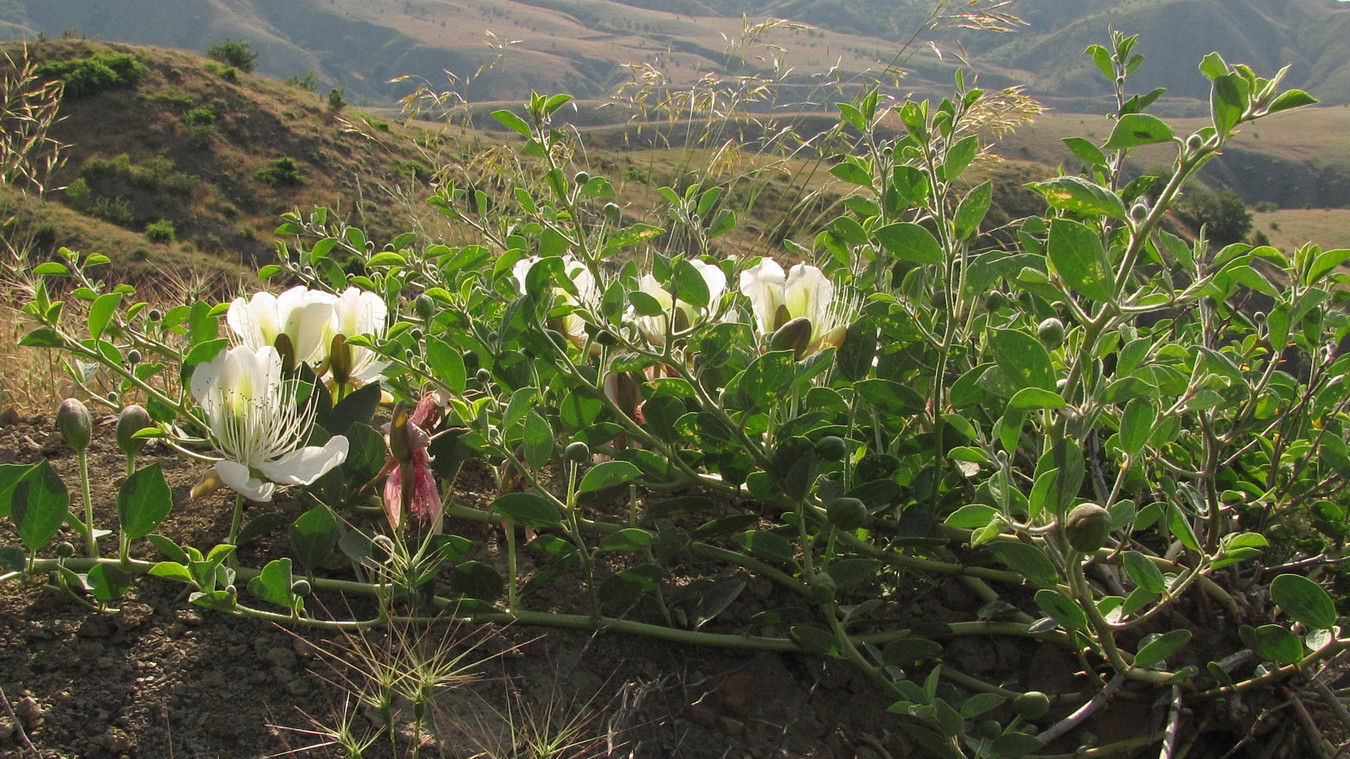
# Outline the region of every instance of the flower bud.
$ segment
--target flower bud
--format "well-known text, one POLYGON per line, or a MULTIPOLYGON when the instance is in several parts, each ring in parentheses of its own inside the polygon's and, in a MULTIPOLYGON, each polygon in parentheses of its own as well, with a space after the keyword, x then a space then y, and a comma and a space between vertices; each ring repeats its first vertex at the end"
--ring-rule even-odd
POLYGON ((1045 693, 1038 691, 1029 691, 1020 695, 1014 700, 1013 705, 1019 716, 1032 720, 1040 719, 1048 712, 1050 705, 1049 697, 1045 693))
POLYGON ((427 294, 423 293, 414 300, 414 309, 418 316, 424 321, 429 322, 434 315, 435 309, 435 302, 433 298, 427 294))
POLYGON ((583 463, 589 460, 591 455, 590 449, 586 443, 581 441, 575 441, 566 447, 564 455, 567 461, 575 463, 583 463))
POLYGON ((295 346, 290 336, 283 332, 277 335, 274 341, 274 345, 281 359, 283 372, 289 374, 294 372, 297 368, 295 346))
POLYGON ((621 209, 616 203, 610 202, 603 207, 603 214, 606 221, 612 224, 618 224, 621 220, 621 209))
POLYGON ((153 422, 147 411, 141 406, 137 404, 131 404, 124 408, 118 416, 116 427, 116 441, 119 448, 128 456, 135 455, 141 451, 147 441, 143 438, 134 437, 136 432, 153 426, 153 422))
POLYGON ((812 325, 810 319, 806 317, 797 317, 789 320, 773 333, 769 342, 770 350, 794 350, 797 359, 803 358, 810 343, 812 332, 812 325))
POLYGON ((843 497, 833 500, 827 507, 827 518, 832 525, 842 530, 855 530, 860 527, 867 518, 868 512, 864 503, 859 499, 851 497, 843 497))
POLYGON ((492 375, 488 369, 484 368, 479 368, 476 373, 475 376, 478 382, 485 385, 491 381, 492 375))
POLYGON ((69 558, 73 556, 75 552, 74 546, 68 541, 60 541, 55 547, 55 552, 58 557, 63 558, 69 558))
POLYGON ((306 579, 298 579, 293 582, 290 588, 290 591, 293 595, 302 597, 307 596, 311 593, 311 585, 306 579))
POLYGON ((126 361, 129 366, 134 366, 140 363, 142 359, 142 355, 139 350, 134 348, 127 352, 126 361))
POLYGON ((388 435, 388 442, 391 455, 397 461, 406 463, 411 459, 412 447, 409 428, 410 409, 405 401, 399 401, 394 409, 388 435))
POLYGON ((149 320, 157 322, 161 320, 162 314, 160 310, 156 308, 153 308, 148 311, 147 315, 149 320))
POLYGON ((1040 323, 1038 327, 1038 338, 1043 345, 1049 350, 1053 350, 1057 348, 1062 344, 1065 333, 1065 329, 1061 319, 1054 317, 1049 317, 1040 323))
POLYGON ((581 186, 585 185, 590 181, 591 177, 589 173, 585 171, 578 171, 574 176, 574 181, 576 185, 581 186))
POLYGON ((1110 530, 1111 520, 1109 512, 1099 505, 1092 503, 1083 503, 1074 507, 1069 513, 1064 522, 1064 534, 1067 541, 1074 550, 1084 553, 1092 553, 1104 546, 1110 530))
POLYGON ((352 363, 352 355, 351 348, 347 345, 345 336, 339 333, 331 339, 329 354, 329 368, 332 374, 334 382, 340 387, 344 387, 348 384, 352 363))
POLYGON ((843 459, 847 453, 847 444, 845 440, 838 436, 831 435, 823 437, 815 443, 815 450, 822 460, 829 461, 839 461, 843 459))
POLYGON ((89 447, 92 431, 92 418, 86 406, 76 398, 68 398, 63 401, 56 414, 56 426, 66 443, 78 452, 84 452, 89 447))

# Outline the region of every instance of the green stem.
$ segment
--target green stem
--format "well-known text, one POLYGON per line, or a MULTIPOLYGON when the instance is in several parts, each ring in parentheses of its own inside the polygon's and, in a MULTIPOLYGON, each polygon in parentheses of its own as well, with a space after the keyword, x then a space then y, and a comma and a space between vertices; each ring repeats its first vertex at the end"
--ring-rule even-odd
POLYGON ((245 500, 243 494, 237 494, 229 534, 226 542, 230 545, 237 545, 236 541, 240 525, 245 500))
POLYGON ((87 540, 89 557, 95 559, 99 558, 99 550, 95 533, 92 497, 87 455, 86 450, 78 450, 77 455, 82 497, 84 502, 85 522, 85 533, 87 540))
POLYGON ((510 519, 505 520, 507 549, 508 571, 508 609, 513 610, 518 609, 517 570, 517 559, 514 524, 510 519))

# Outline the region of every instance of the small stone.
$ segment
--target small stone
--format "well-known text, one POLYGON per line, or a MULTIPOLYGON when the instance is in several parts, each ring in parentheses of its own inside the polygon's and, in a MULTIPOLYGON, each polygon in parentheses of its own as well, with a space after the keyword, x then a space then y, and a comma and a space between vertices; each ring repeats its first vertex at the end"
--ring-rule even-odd
POLYGON ((45 711, 32 696, 24 696, 16 703, 14 707, 16 715, 28 726, 36 725, 45 715, 45 711))
POLYGON ((122 754, 129 753, 135 748, 135 744, 129 735, 120 729, 116 728, 111 728, 104 736, 102 742, 104 748, 111 752, 122 754))
POLYGON ((271 647, 266 653, 266 659, 276 667, 284 669, 291 669, 295 667, 296 663, 296 655, 292 649, 280 647, 271 647))

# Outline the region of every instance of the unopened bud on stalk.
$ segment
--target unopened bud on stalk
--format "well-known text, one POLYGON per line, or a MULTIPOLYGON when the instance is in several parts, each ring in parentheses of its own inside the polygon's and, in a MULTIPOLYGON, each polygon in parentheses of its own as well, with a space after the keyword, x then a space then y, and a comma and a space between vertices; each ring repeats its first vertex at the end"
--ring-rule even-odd
POLYGON ((142 359, 142 355, 140 351, 136 349, 131 349, 127 354, 126 360, 129 366, 134 366, 140 363, 142 359))
POLYGON ((60 541, 55 548, 55 552, 59 558, 69 558, 73 556, 75 552, 74 546, 68 541, 60 541))
POLYGON ((574 463, 584 463, 590 459, 591 453, 587 443, 580 441, 574 441, 566 447, 564 455, 567 460, 574 463))
POLYGON ((274 345, 281 359, 282 365, 282 371, 287 374, 292 373, 297 369, 296 360, 296 352, 294 344, 290 337, 283 332, 277 335, 274 341, 274 345))
POLYGON ((307 596, 312 592, 311 585, 306 579, 298 579, 291 584, 290 591, 293 595, 302 597, 307 596))
POLYGON ((334 382, 340 387, 346 387, 350 378, 350 372, 352 365, 352 349, 347 345, 345 335, 337 334, 331 340, 329 354, 329 368, 332 374, 334 382))
POLYGON ((56 414, 56 426, 66 443, 78 452, 84 452, 89 447, 92 431, 92 418, 86 406, 76 398, 68 398, 63 401, 56 414))
POLYGON ((124 408, 118 416, 116 427, 116 441, 119 448, 124 454, 131 456, 140 452, 147 441, 143 438, 138 438, 134 436, 136 432, 153 426, 153 421, 146 410, 138 404, 131 404, 124 408))
POLYGON ((433 298, 424 293, 414 299, 414 309, 418 316, 425 322, 429 322, 434 315, 435 309, 435 302, 433 298))
POLYGON ((390 453, 396 461, 404 463, 410 461, 413 449, 409 430, 410 409, 405 401, 399 401, 394 409, 388 433, 390 453))
POLYGON ((803 357, 811 339, 812 331, 812 325, 810 319, 806 317, 796 317, 787 321, 772 334, 769 343, 770 350, 793 350, 799 360, 803 357))

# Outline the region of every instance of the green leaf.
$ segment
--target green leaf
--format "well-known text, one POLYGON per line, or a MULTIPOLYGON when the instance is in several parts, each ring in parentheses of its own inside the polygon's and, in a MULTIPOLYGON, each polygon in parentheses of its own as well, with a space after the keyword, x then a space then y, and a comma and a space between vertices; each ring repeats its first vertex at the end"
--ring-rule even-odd
POLYGON ((87 318, 87 327, 92 338, 97 339, 101 337, 121 302, 123 294, 116 292, 104 294, 95 299, 90 306, 87 318))
POLYGON ((64 345, 64 341, 60 335, 55 329, 48 327, 38 327, 25 335, 19 342, 20 347, 59 348, 64 345))
POLYGON ((1246 98, 1242 90, 1246 83, 1241 83, 1240 75, 1233 73, 1213 79, 1211 90, 1211 112, 1214 128, 1219 134, 1227 134, 1239 122, 1246 107, 1246 98))
POLYGON ((939 264, 946 260, 939 241, 926 229, 919 224, 908 222, 901 222, 880 227, 873 231, 874 236, 886 251, 898 261, 922 264, 939 264))
POLYGON ((118 517, 122 532, 129 539, 141 538, 151 533, 169 513, 173 504, 172 493, 157 461, 130 475, 118 491, 117 500, 118 517))
POLYGON ((776 402, 780 399, 784 388, 790 384, 794 376, 796 364, 794 351, 789 350, 767 352, 755 359, 739 377, 739 389, 747 411, 766 411, 774 407, 776 402))
POLYGON ((599 464, 588 471, 583 477, 578 489, 579 494, 593 493, 624 485, 639 477, 642 473, 634 464, 624 461, 611 461, 599 464))
POLYGON ((775 484, 793 503, 802 500, 814 485, 819 468, 820 460, 813 443, 803 437, 791 437, 780 442, 774 452, 770 465, 775 484))
POLYGON ((1282 664, 1296 664, 1303 660, 1303 646, 1298 637, 1280 625, 1270 624, 1255 628, 1245 625, 1241 626, 1239 632, 1242 644, 1266 658, 1282 664))
POLYGON ((1272 114, 1299 107, 1315 104, 1318 100, 1302 90, 1295 89, 1284 92, 1275 99, 1268 108, 1268 113, 1272 114))
POLYGON ((1175 137, 1171 128, 1158 118, 1148 114, 1137 113, 1122 116, 1118 122, 1104 147, 1108 149, 1123 149, 1169 141, 1175 137))
POLYGON ((1008 731, 996 738, 990 746, 990 759, 1011 759, 1027 755, 1044 747, 1044 743, 1038 737, 1015 731, 1008 731))
POLYGON ((1043 613, 1055 621, 1060 626, 1067 631, 1074 631, 1085 630, 1087 626, 1087 620, 1084 611, 1073 601, 1056 590, 1048 589, 1041 589, 1035 595, 1035 601, 1043 613))
POLYGON ((467 561, 454 567, 450 573, 450 584, 453 592, 464 597, 490 603, 494 601, 501 595, 504 585, 503 577, 489 565, 476 561, 467 561))
POLYGON ((843 344, 835 352, 835 364, 841 377, 848 381, 857 381, 867 376, 872 368, 872 363, 877 353, 878 328, 866 319, 859 319, 848 327, 843 344))
POLYGON ((527 138, 531 137, 531 127, 525 120, 510 110, 503 109, 492 112, 492 115, 499 123, 527 138))
POLYGON ((1063 138, 1063 141, 1077 157, 1091 165, 1104 165, 1107 159, 1104 153, 1093 143, 1085 139, 1077 137, 1063 138))
POLYGON ((948 150, 943 169, 945 179, 950 182, 958 177, 972 161, 978 152, 979 140, 977 136, 971 135, 960 140, 948 150))
POLYGON ((1033 584, 1045 588, 1053 587, 1058 581, 1058 573, 1053 563, 1045 554, 1043 550, 1033 545, 1014 540, 1000 539, 989 543, 990 549, 998 560, 1025 578, 1033 584))
POLYGON ((55 535, 65 520, 71 502, 69 494, 63 481, 48 461, 44 460, 14 485, 11 498, 11 518, 15 525, 21 542, 33 553, 47 544, 55 535))
POLYGON ((1009 401, 1008 408, 1013 409, 1059 409, 1064 408, 1068 405, 1060 395, 1051 391, 1035 387, 1025 387, 1017 392, 1009 401))
POLYGON ((872 187, 872 176, 870 171, 860 165, 857 158, 849 156, 842 162, 830 168, 830 174, 846 182, 866 187, 872 187))
POLYGON ((339 524, 331 510, 325 505, 320 504, 306 512, 296 519, 290 530, 290 541, 292 552, 310 574, 326 560, 336 546, 340 537, 339 524))
POLYGON ((1082 178, 1074 176, 1061 176, 1043 182, 1031 183, 1030 187, 1041 193, 1052 207, 1088 216, 1105 216, 1117 219, 1124 219, 1126 215, 1126 206, 1117 194, 1106 188, 1082 178))
POLYGON ((1073 292, 1098 301, 1112 301, 1115 296, 1115 286, 1114 273, 1099 235, 1081 223, 1061 218, 1052 220, 1047 246, 1048 257, 1067 285, 1073 292))
POLYGON ((1317 255, 1304 278, 1304 285, 1311 286, 1317 283, 1329 272, 1344 264, 1350 257, 1350 249, 1336 249, 1322 252, 1317 255))
POLYGON ((652 532, 637 528, 624 528, 605 537, 598 546, 598 550, 607 551, 641 551, 651 546, 656 537, 652 532))
POLYGON ((1056 378, 1049 353, 1036 338, 1020 330, 1002 329, 994 332, 990 339, 989 347, 995 361, 1007 380, 1017 389, 1033 387, 1051 392, 1055 390, 1056 378))
POLYGON ((979 226, 988 212, 992 198, 992 181, 986 181, 970 190, 957 207, 954 216, 954 222, 955 239, 964 240, 978 232, 979 226))
POLYGON ((746 580, 740 577, 733 577, 717 581, 700 599, 694 610, 691 620, 694 629, 700 628, 730 606, 746 587, 746 580))
POLYGON ((530 410, 525 417, 523 440, 526 463, 531 469, 538 470, 545 466, 551 459, 555 448, 555 442, 552 429, 539 413, 534 410, 530 410))
POLYGON ((1151 634, 1143 638, 1142 643, 1135 656, 1134 665, 1138 667, 1150 667, 1161 663, 1187 643, 1192 636, 1190 631, 1184 628, 1174 630, 1161 634, 1151 634))
POLYGON ((1005 700, 1002 696, 992 693, 977 693, 965 701, 961 706, 960 713, 963 718, 970 719, 977 717, 1003 704, 1005 700))
POLYGON ((265 512, 249 520, 241 529, 236 537, 237 545, 241 546, 290 522, 287 516, 279 512, 265 512))
POLYGON ((439 337, 430 336, 426 338, 426 358, 433 377, 456 394, 463 394, 467 385, 467 374, 462 355, 462 351, 439 337))
POLYGON ((645 593, 653 592, 658 589, 663 572, 660 566, 653 564, 641 564, 612 575, 600 584, 597 593, 602 607, 610 608, 632 602, 645 593))
POLYGON ((887 379, 874 378, 857 381, 854 386, 857 393, 865 400, 887 416, 908 416, 920 413, 924 410, 924 399, 912 388, 907 385, 887 379))
POLYGON ((1290 617, 1312 629, 1327 629, 1336 625, 1337 617, 1335 604, 1327 592, 1319 584, 1300 575, 1292 574, 1282 574, 1272 580, 1269 587, 1271 601, 1281 607, 1290 617))
POLYGON ((265 601, 285 607, 290 608, 292 599, 291 588, 293 582, 292 563, 290 558, 279 558, 268 563, 248 584, 249 591, 265 601))
POLYGON ((1218 52, 1212 52, 1204 56, 1199 65, 1200 72, 1205 75, 1208 79, 1213 80, 1226 76, 1230 70, 1229 66, 1218 52))
POLYGON ((688 260, 681 260, 676 266, 674 272, 675 297, 679 300, 698 308, 705 308, 709 305, 710 295, 706 281, 701 273, 688 260))
POLYGON ((98 564, 91 569, 87 576, 88 585, 95 598, 105 603, 113 601, 119 598, 130 588, 131 575, 116 564, 98 564))
POLYGON ((1150 399, 1136 398, 1127 404, 1123 413, 1120 428, 1120 446, 1130 456, 1137 456, 1146 444, 1151 433, 1157 416, 1157 407, 1150 399))
POLYGON ((562 521, 562 515, 556 505, 540 496, 529 493, 520 492, 503 494, 492 502, 490 510, 520 526, 549 527, 558 527, 562 521))
POLYGON ((1123 562, 1127 573, 1135 585, 1151 593, 1156 596, 1164 593, 1166 589, 1166 582, 1160 570, 1147 556, 1137 551, 1126 551, 1123 556, 1123 562))
POLYGON ((840 655, 840 650, 838 641, 834 634, 821 626, 809 624, 796 624, 789 627, 788 636, 795 643, 807 652, 820 656, 836 657, 840 655))
POLYGON ((16 464, 0 464, 0 518, 9 518, 14 487, 26 476, 35 469, 37 465, 16 464))
POLYGON ((1200 548, 1198 539, 1190 522, 1175 503, 1169 503, 1168 508, 1168 524, 1173 536, 1189 549, 1199 552, 1200 548))

